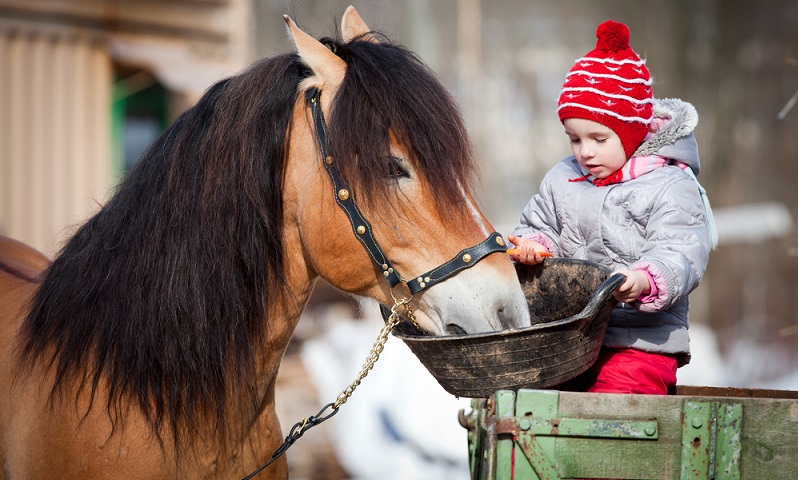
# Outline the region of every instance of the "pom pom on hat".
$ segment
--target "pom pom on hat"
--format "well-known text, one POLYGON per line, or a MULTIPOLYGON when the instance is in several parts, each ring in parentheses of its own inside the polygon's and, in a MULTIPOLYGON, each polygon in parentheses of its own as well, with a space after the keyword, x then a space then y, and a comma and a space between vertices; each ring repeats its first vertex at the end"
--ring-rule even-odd
POLYGON ((596 33, 598 40, 596 44, 596 49, 609 52, 616 52, 625 49, 630 48, 629 39, 630 41, 630 32, 628 28, 625 24, 609 20, 598 26, 596 33))
POLYGON ((558 113, 561 121, 567 118, 581 118, 595 121, 609 127, 619 136, 628 158, 632 156, 647 134, 653 111, 652 79, 645 63, 631 48, 629 43, 630 35, 628 27, 622 23, 609 20, 598 26, 596 33, 597 39, 596 48, 577 60, 567 75, 558 102, 558 113))

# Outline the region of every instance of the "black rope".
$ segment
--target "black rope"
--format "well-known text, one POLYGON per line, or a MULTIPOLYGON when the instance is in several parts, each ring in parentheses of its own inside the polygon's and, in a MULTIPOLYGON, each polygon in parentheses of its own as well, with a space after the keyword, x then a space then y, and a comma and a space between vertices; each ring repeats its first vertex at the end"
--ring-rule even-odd
POLYGON ((283 443, 274 453, 269 461, 250 474, 243 478, 243 480, 249 480, 258 474, 276 460, 292 446, 306 431, 330 418, 336 414, 338 410, 333 401, 323 407, 318 413, 294 424, 289 433, 286 437, 283 443), (324 414, 328 409, 332 409, 330 413, 324 414))

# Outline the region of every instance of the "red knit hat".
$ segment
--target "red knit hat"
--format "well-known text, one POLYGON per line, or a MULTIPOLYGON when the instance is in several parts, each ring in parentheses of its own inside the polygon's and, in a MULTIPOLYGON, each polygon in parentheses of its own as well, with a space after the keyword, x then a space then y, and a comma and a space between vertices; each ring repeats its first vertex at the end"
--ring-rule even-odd
POLYGON ((578 60, 568 73, 558 101, 558 111, 561 121, 568 118, 581 118, 595 121, 609 127, 619 136, 627 157, 630 158, 646 136, 652 117, 652 80, 645 63, 629 46, 630 33, 627 25, 609 20, 598 26, 596 33, 598 39, 596 48, 578 60))

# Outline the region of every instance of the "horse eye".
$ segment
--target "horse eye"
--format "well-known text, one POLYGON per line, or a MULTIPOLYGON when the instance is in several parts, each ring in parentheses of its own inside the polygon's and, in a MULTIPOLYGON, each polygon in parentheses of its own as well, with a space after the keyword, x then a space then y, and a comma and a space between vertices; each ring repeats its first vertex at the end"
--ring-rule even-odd
POLYGON ((390 157, 386 159, 387 175, 390 178, 396 179, 401 178, 409 178, 409 173, 402 167, 398 158, 394 157, 390 157))

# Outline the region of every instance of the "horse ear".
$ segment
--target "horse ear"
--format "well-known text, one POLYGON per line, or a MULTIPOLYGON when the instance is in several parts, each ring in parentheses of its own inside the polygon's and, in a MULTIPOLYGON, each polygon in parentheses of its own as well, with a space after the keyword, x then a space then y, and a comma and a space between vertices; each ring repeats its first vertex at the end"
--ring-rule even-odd
POLYGON ((301 59, 314 73, 319 80, 319 84, 312 85, 333 94, 343 80, 347 67, 345 62, 317 40, 299 28, 290 17, 284 15, 291 36, 301 59))
POLYGON ((349 5, 343 14, 341 28, 344 43, 348 43, 355 38, 360 37, 364 40, 376 43, 379 43, 377 39, 372 35, 370 30, 356 10, 352 5, 349 5))

